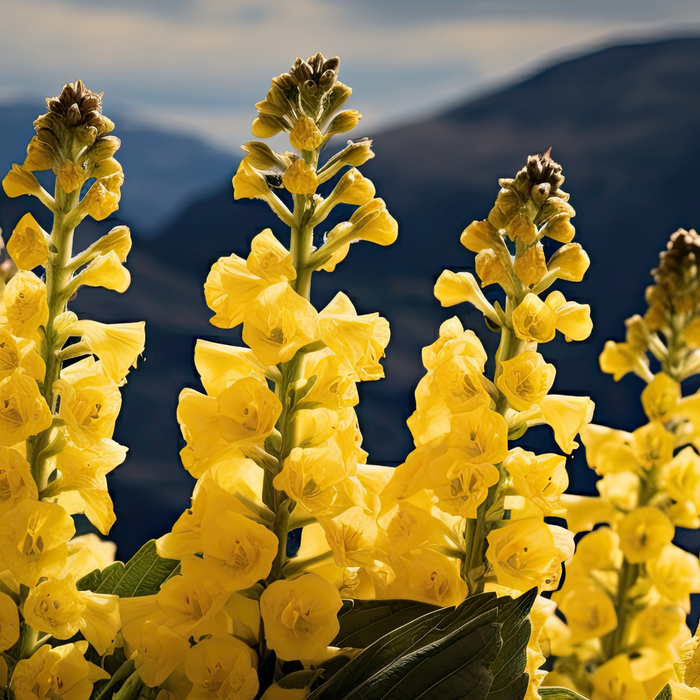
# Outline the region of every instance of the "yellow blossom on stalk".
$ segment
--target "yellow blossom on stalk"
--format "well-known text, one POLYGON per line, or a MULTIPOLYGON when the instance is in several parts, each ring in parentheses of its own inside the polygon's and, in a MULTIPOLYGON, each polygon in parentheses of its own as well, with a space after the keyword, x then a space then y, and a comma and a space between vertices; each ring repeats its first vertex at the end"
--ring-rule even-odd
POLYGON ((38 351, 36 341, 22 338, 15 338, 8 330, 0 328, 0 380, 12 374, 16 369, 21 368, 31 377, 38 381, 42 381, 47 367, 38 351))
POLYGON ((634 436, 628 432, 614 429, 590 423, 582 428, 580 432, 582 440, 586 449, 586 456, 588 465, 601 475, 615 472, 634 471, 638 468, 637 458, 633 445, 634 436))
POLYGON ((96 256, 85 269, 75 279, 74 284, 96 287, 101 287, 122 293, 128 289, 131 279, 129 271, 122 265, 117 253, 112 250, 105 254, 96 256))
POLYGON ((454 273, 445 269, 438 279, 434 288, 434 294, 443 306, 451 306, 469 301, 494 324, 500 324, 500 320, 493 306, 487 300, 472 273, 454 273))
POLYGON ((690 594, 700 592, 700 563, 696 557, 671 544, 666 544, 657 556, 647 562, 647 569, 649 576, 657 591, 672 604, 677 605, 687 612, 690 608, 690 594))
POLYGON ((591 677, 593 688, 592 700, 641 700, 648 697, 643 685, 640 681, 635 679, 628 655, 622 654, 617 656, 598 667, 591 677))
POLYGON ((535 294, 528 293, 523 300, 514 311, 512 319, 514 333, 519 338, 530 342, 545 343, 551 341, 555 336, 558 319, 556 313, 535 294))
POLYGON ((544 421, 553 428, 555 441, 563 451, 569 454, 579 445, 574 439, 591 420, 595 406, 593 402, 587 397, 548 395, 541 400, 539 405, 544 421))
POLYGON ((14 198, 24 195, 28 195, 41 196, 42 188, 34 175, 28 170, 14 163, 12 168, 2 181, 3 188, 8 197, 14 198))
POLYGON ((548 271, 543 248, 542 243, 536 243, 531 246, 521 255, 516 258, 513 267, 515 273, 520 279, 525 286, 529 287, 538 283, 548 271))
POLYGON ((646 414, 650 421, 663 420, 670 416, 679 406, 681 399, 681 385, 662 371, 655 375, 653 380, 643 389, 641 397, 643 407, 646 414))
POLYGON ((512 275, 503 263, 501 259, 492 249, 488 248, 480 251, 475 258, 475 269, 483 287, 496 283, 500 285, 508 294, 515 295, 515 288, 513 284, 512 275))
POLYGON ((13 508, 22 499, 38 500, 38 495, 36 484, 31 474, 30 465, 26 460, 17 450, 5 447, 0 447, 0 518, 13 508))
POLYGON ((644 506, 633 511, 625 516, 619 524, 618 531, 620 538, 620 546, 627 560, 631 563, 645 562, 658 556, 664 548, 670 543, 675 531, 673 525, 665 514, 660 510, 652 506, 644 506))
POLYGON ((37 337, 39 328, 47 323, 49 314, 46 298, 46 286, 33 272, 26 270, 20 270, 8 283, 5 288, 3 298, 7 318, 13 334, 20 337, 33 339, 37 337))
POLYGON ((140 623, 140 631, 138 642, 128 642, 127 650, 130 645, 137 649, 138 653, 135 658, 135 665, 140 677, 147 686, 156 687, 165 681, 175 669, 183 662, 190 647, 189 642, 181 636, 172 631, 167 625, 150 620, 140 623))
POLYGON ((15 602, 10 596, 5 593, 0 592, 0 651, 5 651, 13 646, 18 641, 20 630, 20 623, 17 606, 15 602))
POLYGON ((450 439, 453 446, 459 447, 464 453, 466 458, 475 463, 487 463, 496 464, 502 461, 506 456, 508 451, 507 442, 508 427, 504 418, 498 413, 486 407, 482 407, 469 412, 454 415, 452 421, 450 439))
POLYGON ((573 340, 580 341, 586 339, 590 334, 592 330, 592 322, 590 316, 590 306, 586 304, 582 305, 575 302, 567 302, 564 295, 557 291, 551 293, 547 298, 545 302, 547 306, 553 310, 556 315, 556 329, 565 335, 568 340, 573 340))
POLYGON ((662 482, 664 488, 673 499, 679 503, 688 503, 690 508, 696 515, 700 514, 700 456, 689 446, 683 449, 663 466, 662 482))
POLYGON ((604 570, 619 569, 623 560, 623 554, 620 548, 620 539, 618 534, 609 527, 603 526, 592 531, 579 541, 574 557, 567 570, 573 575, 587 574, 594 570, 604 570))
POLYGON ((286 189, 293 194, 300 195, 309 195, 314 194, 319 185, 314 166, 307 163, 302 157, 293 161, 284 173, 282 181, 286 189))
POLYGON ((323 141, 323 137, 314 120, 307 116, 302 116, 296 123, 289 135, 291 145, 300 150, 313 150, 319 147, 323 141))
POLYGON ((660 421, 653 421, 648 424, 639 428, 633 432, 632 448, 639 465, 646 470, 650 470, 668 463, 673 458, 674 438, 672 434, 668 432, 660 421))
POLYGON ((118 209, 124 177, 120 166, 115 172, 110 173, 106 176, 95 181, 86 194, 81 204, 85 213, 97 221, 101 221, 105 219, 111 214, 118 209))
POLYGON ((7 245, 7 252, 20 270, 31 270, 38 266, 44 266, 48 259, 48 234, 44 231, 31 214, 27 213, 18 222, 7 245))
POLYGON ((307 663, 313 663, 322 660, 327 654, 327 647, 340 630, 337 615, 342 605, 340 595, 335 587, 316 574, 310 572, 290 581, 282 580, 273 582, 263 593, 260 599, 261 613, 264 624, 265 636, 268 647, 274 650, 278 657, 287 661, 298 660, 307 663))
POLYGON ((526 351, 507 361, 502 362, 502 372, 497 381, 497 386, 504 394, 510 403, 516 410, 523 411, 528 409, 534 404, 538 404, 546 395, 553 384, 556 371, 553 365, 546 363, 539 353, 532 351, 526 351))
POLYGON ((568 486, 569 482, 568 475, 566 471, 566 458, 562 456, 553 454, 536 455, 519 448, 513 448, 503 462, 504 467, 512 478, 513 486, 519 495, 523 496, 537 505, 544 515, 551 515, 560 514, 564 512, 559 499, 568 486))
POLYGON ((43 397, 39 392, 36 381, 25 374, 24 370, 20 368, 0 381, 0 445, 9 446, 15 445, 25 440, 31 435, 37 434, 51 425, 52 419, 51 413, 43 397))
POLYGON ((551 257, 547 265, 550 270, 556 270, 558 278, 565 280, 576 282, 582 281, 584 275, 590 264, 590 260, 587 254, 578 243, 569 243, 560 247, 551 257))
POLYGON ((554 594, 553 598, 566 618, 567 624, 572 634, 572 640, 576 642, 603 636, 616 628, 618 623, 615 608, 612 600, 607 592, 593 580, 584 576, 576 576, 571 579, 567 578, 562 589, 554 594))

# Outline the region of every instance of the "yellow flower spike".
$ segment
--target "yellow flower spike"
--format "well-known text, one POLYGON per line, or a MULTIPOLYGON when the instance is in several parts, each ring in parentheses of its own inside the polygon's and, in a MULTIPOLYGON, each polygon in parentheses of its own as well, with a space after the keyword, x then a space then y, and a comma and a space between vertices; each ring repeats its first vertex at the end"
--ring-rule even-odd
POLYGON ((633 432, 632 447, 639 466, 648 471, 667 463, 673 458, 674 440, 673 434, 668 432, 660 421, 652 421, 646 425, 639 428, 633 432))
POLYGON ((20 220, 16 226, 7 244, 7 251, 13 261, 20 270, 31 270, 38 266, 45 266, 48 259, 48 246, 49 236, 42 228, 30 213, 26 213, 20 220))
POLYGON ((546 265, 551 270, 556 270, 559 278, 563 280, 577 282, 582 281, 585 274, 590 265, 590 258, 580 245, 576 243, 570 243, 560 247, 552 256, 546 265))
POLYGON ((556 442, 565 453, 570 454, 578 445, 574 438, 592 420, 595 404, 587 397, 583 397, 559 395, 547 395, 540 400, 539 405, 544 421, 553 429, 556 442))
POLYGON ((533 351, 526 351, 509 360, 505 360, 501 364, 502 371, 496 383, 511 405, 518 411, 525 411, 541 401, 551 388, 553 384, 556 372, 554 366, 545 362, 541 354, 533 351))
POLYGON ((243 340, 253 351, 258 359, 265 365, 274 365, 289 361, 300 348, 317 340, 319 336, 317 312, 309 302, 297 293, 285 281, 268 287, 251 303, 245 319, 243 331, 243 340))
POLYGON ((29 437, 49 428, 52 422, 51 412, 39 390, 36 381, 25 374, 24 370, 19 368, 0 382, 0 445, 10 447, 24 441, 29 437))
POLYGON ((289 138, 291 145, 301 151, 312 151, 318 148, 322 143, 324 139, 323 135, 319 130, 314 120, 305 115, 298 119, 293 128, 289 134, 289 138))
POLYGON ((336 588, 315 573, 309 573, 291 581, 282 580, 273 582, 263 593, 260 599, 261 614, 263 619, 267 646, 273 650, 279 658, 286 661, 299 660, 305 663, 313 663, 324 658, 328 646, 340 630, 337 615, 342 605, 342 600, 336 588))
MULTIPOLYGON (((20 500, 27 499, 36 501, 38 497, 36 484, 31 474, 30 465, 26 460, 17 450, 5 447, 0 447, 0 518, 6 514, 14 508, 20 500)), ((3 628, 0 624, 0 633, 3 628)))
POLYGON ((39 631, 51 634, 55 639, 68 640, 80 630, 101 655, 105 654, 112 645, 120 627, 118 596, 81 592, 76 588, 74 576, 69 576, 63 579, 49 579, 41 583, 31 591, 24 604, 22 612, 26 622, 39 631))
POLYGON ((3 188, 8 197, 13 198, 24 195, 32 195, 40 197, 42 188, 35 176, 31 172, 16 164, 12 164, 12 168, 2 181, 3 188))
POLYGON ((633 372, 648 381, 652 381, 653 375, 649 369, 649 364, 645 354, 641 354, 627 343, 617 343, 610 340, 605 343, 604 348, 599 358, 600 367, 602 372, 613 375, 614 380, 618 381, 629 372, 633 372))
POLYGON ((502 245, 501 239, 497 229, 487 220, 481 221, 473 221, 461 234, 460 241, 464 247, 473 252, 478 253, 486 249, 494 248, 495 245, 502 245))
POLYGON ((472 330, 464 330, 461 321, 455 316, 442 323, 440 327, 438 340, 422 349, 422 361, 427 370, 435 369, 443 362, 457 355, 465 355, 475 360, 482 373, 487 359, 483 344, 472 330))
POLYGON ((383 367, 379 364, 390 338, 389 322, 377 313, 362 315, 358 315, 350 299, 340 291, 329 304, 320 312, 318 321, 320 336, 324 343, 336 354, 345 358, 353 368, 359 381, 371 381, 384 377, 383 367))
POLYGON ((511 522, 491 531, 488 536, 488 546, 486 557, 493 567, 499 584, 524 592, 535 586, 542 590, 556 590, 561 576, 561 564, 572 557, 574 549, 573 534, 562 528, 544 523, 541 518, 530 518, 511 522))
POLYGON ((649 561, 659 556, 664 548, 670 544, 675 532, 673 525, 665 514, 657 508, 652 506, 644 506, 634 510, 623 518, 618 525, 618 533, 620 537, 620 546, 627 560, 633 564, 649 561))
POLYGON ((20 625, 17 606, 11 597, 4 593, 0 592, 0 651, 5 651, 11 648, 17 641, 19 637, 20 625))
POLYGON ((444 308, 469 301, 493 323, 497 325, 501 325, 501 320, 493 307, 483 294, 474 276, 470 273, 456 273, 446 270, 439 276, 434 288, 434 294, 444 308))
POLYGON ((283 185, 290 193, 298 195, 311 195, 315 193, 319 183, 314 166, 308 163, 303 159, 299 158, 290 165, 285 172, 282 178, 283 185))
POLYGON ((457 447, 465 454, 466 458, 475 463, 485 463, 496 464, 501 462, 508 455, 508 426, 506 421, 500 414, 485 407, 481 407, 467 413, 453 415, 452 420, 450 439, 452 446, 457 447))
POLYGON ((42 576, 56 576, 64 566, 67 554, 66 542, 74 535, 75 529, 72 519, 60 505, 23 499, 15 507, 0 519, 0 559, 5 569, 10 569, 18 582, 33 588, 42 576))
POLYGON ((201 544, 205 561, 212 564, 221 575, 220 579, 227 590, 234 591, 243 590, 252 586, 258 581, 267 577, 277 553, 279 539, 269 529, 233 511, 227 511, 210 516, 205 514, 201 527, 201 544))
POLYGON ((33 339, 37 339, 39 327, 46 325, 49 317, 49 311, 46 296, 46 286, 32 271, 20 270, 6 285, 3 298, 5 305, 5 312, 13 334, 20 337, 33 339))
POLYGON ((512 313, 513 332, 519 339, 531 342, 544 343, 551 341, 555 336, 558 319, 557 314, 535 294, 528 293, 512 313))
POLYGON ((681 388, 679 383, 663 372, 660 372, 655 375, 653 380, 643 389, 641 397, 643 407, 646 414, 650 421, 660 420, 664 420, 678 408, 681 400, 681 388))
POLYGON ((496 255, 491 248, 480 250, 475 259, 475 269, 478 276, 481 280, 481 286, 484 287, 495 283, 500 285, 509 296, 515 296, 515 288, 510 274, 504 266, 500 258, 496 255))
POLYGON ((680 606, 687 614, 690 609, 690 594, 700 592, 700 564, 697 557, 684 551, 674 545, 667 543, 655 557, 647 561, 647 571, 657 591, 672 604, 680 606))
POLYGON ((100 359, 104 373, 114 381, 120 383, 128 373, 131 367, 135 367, 139 356, 143 353, 145 345, 145 322, 140 322, 113 324, 106 324, 89 320, 78 320, 70 324, 68 334, 73 335, 79 335, 88 350, 100 359))
POLYGON ((122 265, 117 252, 113 250, 105 254, 97 256, 75 279, 74 284, 95 287, 101 287, 121 293, 127 290, 131 281, 131 276, 127 268, 122 265))
POLYGON ((643 684, 634 676, 629 658, 626 654, 620 654, 601 665, 595 670, 590 679, 593 686, 592 700, 643 700, 650 697, 645 691, 643 684))
POLYGON ((535 243, 526 250, 523 254, 516 257, 514 263, 514 269, 515 273, 520 279, 524 286, 528 287, 537 284, 544 276, 547 272, 547 265, 545 259, 543 247, 541 243, 535 243))
POLYGON ((569 481, 566 469, 566 458, 560 455, 550 454, 537 455, 518 448, 513 448, 502 464, 511 477, 514 487, 518 494, 534 502, 544 515, 560 515, 565 512, 560 502, 560 497, 568 486, 569 481))
POLYGON ((230 635, 215 635, 201 641, 190 649, 184 659, 184 670, 188 679, 192 684, 192 689, 187 697, 191 700, 213 700, 217 698, 226 698, 232 700, 253 700, 258 692, 259 684, 257 670, 257 656, 253 650, 243 642, 230 635))
POLYGON ((582 305, 575 302, 567 302, 563 295, 559 292, 552 292, 544 302, 556 313, 556 329, 565 335, 566 339, 579 341, 584 340, 589 336, 592 330, 592 322, 590 316, 590 305, 586 304, 582 305))
POLYGON ((618 620, 613 602, 609 595, 602 587, 586 576, 568 576, 561 590, 553 594, 553 599, 565 616, 567 624, 572 634, 572 642, 578 642, 603 636, 617 628, 618 620))

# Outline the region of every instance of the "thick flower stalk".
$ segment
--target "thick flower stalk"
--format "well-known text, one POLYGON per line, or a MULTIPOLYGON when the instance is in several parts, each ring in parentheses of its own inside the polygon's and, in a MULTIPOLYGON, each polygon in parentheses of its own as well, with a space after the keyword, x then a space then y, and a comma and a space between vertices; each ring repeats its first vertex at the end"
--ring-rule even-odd
MULTIPOLYGON (((316 55, 275 78, 253 124, 253 134, 263 139, 285 131, 293 151, 278 153, 261 141, 245 144, 246 155, 233 179, 234 198, 263 198, 289 231, 289 249, 267 228, 253 238, 248 257, 224 256, 214 264, 203 288, 217 328, 230 329, 241 325, 245 348, 198 340, 194 359, 205 393, 186 388, 179 397, 178 418, 186 444, 181 453, 184 466, 197 480, 191 506, 157 545, 160 556, 181 561, 180 574, 169 579, 155 595, 122 600, 123 639, 145 685, 173 689, 191 699, 223 697, 251 700, 263 689, 267 698, 283 697, 278 682, 292 665, 314 668, 338 652, 328 648, 340 629, 337 617, 343 597, 373 597, 395 574, 375 550, 380 492, 391 470, 367 465, 355 412, 358 382, 382 378, 381 359, 389 339, 389 323, 376 313, 360 314, 342 291, 320 312, 310 302, 311 275, 318 270, 330 271, 346 257, 353 242, 363 240, 389 246, 397 237, 397 225, 372 185, 356 168, 373 156, 370 140, 352 142, 325 160, 320 155, 333 135, 351 130, 361 118, 354 110, 339 111, 352 91, 337 80, 339 60, 316 55), (355 207, 350 219, 329 227, 325 222, 339 204, 355 207), (302 543, 295 554, 288 538, 293 531, 302 543), (334 187, 322 185, 341 174, 334 187)), ((302 682, 294 697, 307 695, 302 682)))
MULTIPOLYGON (((594 404, 586 397, 551 394, 556 369, 538 352, 538 345, 554 340, 557 330, 569 340, 583 340, 591 333, 590 306, 568 301, 560 291, 546 292, 556 280, 581 281, 590 261, 580 245, 572 242, 575 231, 569 220, 575 213, 562 189, 561 167, 547 155, 532 156, 514 179, 501 179, 497 200, 487 219, 470 224, 460 238, 465 247, 476 254, 476 276, 467 272, 442 272, 435 286, 435 294, 444 307, 469 301, 483 313, 488 326, 501 334, 493 377, 485 373, 487 355, 478 337, 455 317, 442 324, 439 339, 422 352, 427 372, 416 389, 416 410, 408 422, 417 447, 397 470, 383 493, 386 508, 393 506, 414 519, 417 511, 425 522, 450 524, 451 532, 460 534, 449 549, 441 549, 443 576, 463 595, 489 590, 515 594, 536 587, 541 591, 557 590, 561 576, 561 565, 573 555, 573 534, 544 520, 565 513, 560 498, 568 484, 564 455, 536 454, 508 444, 532 426, 548 423, 561 450, 568 454, 577 446, 574 437, 591 419, 594 404), (481 288, 497 283, 505 294, 504 303, 488 301, 481 288)), ((536 689, 543 674, 537 670, 544 660, 538 644, 539 631, 554 606, 540 597, 532 614, 533 631, 528 666, 531 682, 528 697, 537 697, 536 689)), ((434 525, 429 538, 440 530, 434 525)))
POLYGON ((683 395, 682 382, 700 373, 700 276, 698 269, 700 238, 696 232, 680 230, 673 234, 654 274, 654 284, 647 289, 648 310, 644 316, 628 318, 626 342, 608 341, 600 357, 601 369, 618 379, 633 372, 647 382, 640 399, 649 422, 631 432, 591 424, 582 433, 588 464, 602 478, 597 482, 598 498, 566 496, 569 527, 577 533, 594 529, 581 539, 562 590, 554 596, 567 621, 551 620, 552 653, 560 657, 555 663, 552 680, 604 698, 602 688, 611 682, 628 685, 635 698, 654 698, 667 681, 675 680, 674 665, 681 657, 681 646, 691 637, 685 621, 690 609, 690 594, 700 592, 700 564, 697 557, 672 544, 676 527, 695 529, 700 528, 700 431, 700 394, 683 395), (659 372, 651 372, 649 353, 658 365, 659 372))
POLYGON ((6 246, 17 271, 4 286, 0 324, 0 612, 0 684, 4 697, 88 699, 94 683, 110 675, 92 661, 112 651, 120 625, 117 597, 78 590, 75 580, 109 562, 110 546, 93 535, 76 538, 72 514, 82 513, 105 535, 115 520, 105 476, 125 459, 126 448, 111 440, 121 401, 119 388, 144 346, 143 323, 111 325, 77 318, 66 306, 84 284, 122 292, 129 286, 129 272, 122 266, 131 245, 129 230, 120 225, 78 254, 73 249, 74 230, 87 215, 100 221, 117 209, 123 173, 114 155, 121 142, 110 133, 115 125, 102 114, 101 95, 88 91, 81 82, 66 85, 59 96, 47 100, 49 111, 35 121, 36 136, 30 141, 24 165, 14 165, 2 183, 7 196, 34 195, 54 216, 50 234, 29 213, 21 217, 6 246), (56 177, 53 195, 43 188, 33 173, 50 169, 56 177), (83 639, 61 645, 79 633, 83 639), (93 649, 88 662, 84 656, 90 644, 93 649))

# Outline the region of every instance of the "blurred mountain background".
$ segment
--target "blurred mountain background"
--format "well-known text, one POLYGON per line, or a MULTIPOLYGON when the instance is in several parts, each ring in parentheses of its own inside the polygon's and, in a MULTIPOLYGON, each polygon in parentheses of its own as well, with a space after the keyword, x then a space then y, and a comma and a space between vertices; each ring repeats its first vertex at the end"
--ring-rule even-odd
MULTIPOLYGON (((361 385, 360 422, 372 463, 397 465, 411 449, 411 439, 404 422, 413 410, 413 389, 423 373, 419 349, 435 340, 441 322, 456 314, 493 349, 497 337, 486 329, 480 314, 466 305, 444 310, 431 294, 434 281, 443 269, 473 270, 473 255, 459 245, 459 234, 470 221, 486 217, 498 190, 497 178, 513 176, 531 154, 548 150, 562 165, 576 216, 577 239, 593 260, 584 283, 560 285, 566 297, 592 305, 595 328, 587 342, 566 344, 559 338, 546 348, 547 359, 561 367, 555 391, 592 396, 597 405, 594 421, 630 430, 645 421, 639 400, 642 382, 632 375, 618 384, 598 371, 598 355, 606 339, 623 339, 625 318, 644 311, 644 289, 671 232, 700 225, 700 38, 689 37, 612 47, 554 65, 510 87, 458 104, 433 117, 377 133, 364 133, 361 125, 352 136, 374 137, 376 158, 362 168, 401 225, 399 241, 387 249, 360 242, 332 276, 322 272, 314 276, 313 300, 319 308, 342 288, 362 313, 378 311, 391 322, 392 338, 385 362, 386 380, 361 385)), ((112 534, 124 559, 148 538, 163 535, 187 505, 193 482, 178 461, 182 442, 175 417, 177 397, 183 386, 200 387, 191 361, 196 337, 236 344, 237 331, 224 332, 211 326, 202 288, 209 267, 220 255, 246 254, 251 238, 268 225, 286 244, 284 227, 261 202, 233 201, 230 179, 237 166, 236 156, 193 138, 141 126, 126 115, 110 112, 124 145, 118 155, 126 174, 121 209, 107 222, 81 225, 82 243, 122 221, 133 227, 134 247, 127 263, 134 281, 124 296, 102 290, 83 290, 73 306, 79 315, 111 322, 145 319, 147 323, 146 359, 130 374, 115 438, 131 448, 126 462, 110 478, 118 519, 112 534)), ((0 172, 21 159, 42 104, 25 102, 0 106, 0 172)), ((20 216, 30 207, 40 219, 41 212, 25 199, 11 201, 0 191, 0 223, 7 239, 20 216)), ((573 492, 594 492, 594 474, 586 467, 581 448, 569 462, 573 492)), ((541 450, 556 449, 545 428, 531 430, 521 442, 541 450)), ((700 544, 697 535, 680 533, 678 541, 696 552, 700 544)))

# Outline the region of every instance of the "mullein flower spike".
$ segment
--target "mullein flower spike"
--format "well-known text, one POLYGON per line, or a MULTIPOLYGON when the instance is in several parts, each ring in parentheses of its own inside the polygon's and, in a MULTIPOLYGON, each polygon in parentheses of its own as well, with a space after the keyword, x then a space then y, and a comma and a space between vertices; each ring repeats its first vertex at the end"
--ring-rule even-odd
POLYGON ((686 626, 686 615, 690 610, 690 594, 700 592, 700 565, 697 557, 672 544, 676 527, 695 529, 700 528, 700 459, 698 455, 699 395, 683 395, 682 382, 700 372, 698 345, 694 343, 694 330, 700 318, 700 277, 697 267, 700 238, 694 231, 674 232, 653 273, 654 284, 647 289, 647 313, 628 319, 625 342, 607 341, 600 357, 600 368, 617 380, 632 372, 647 382, 640 399, 649 423, 629 432, 591 423, 582 433, 588 464, 600 477, 597 498, 564 496, 570 528, 578 533, 593 530, 581 539, 562 589, 554 595, 567 622, 553 617, 546 625, 552 654, 558 657, 548 681, 602 697, 605 688, 626 686, 638 698, 655 698, 665 684, 670 682, 674 699, 700 696, 697 675, 692 672, 697 641, 686 626), (659 368, 654 374, 650 358, 659 368))
POLYGON ((0 382, 0 458, 4 487, 0 492, 1 636, 0 680, 3 696, 22 698, 59 698, 88 700, 95 682, 108 679, 110 674, 93 661, 113 651, 121 624, 117 596, 78 590, 76 580, 104 565, 114 553, 95 536, 76 537, 72 515, 83 513, 101 533, 107 534, 115 519, 105 475, 125 460, 126 448, 111 440, 121 401, 119 387, 144 347, 143 323, 114 325, 79 320, 66 306, 83 284, 125 291, 129 278, 123 264, 131 244, 128 229, 120 226, 80 253, 73 253, 74 228, 88 215, 101 220, 117 209, 123 175, 119 164, 113 157, 121 142, 110 134, 115 125, 102 114, 101 94, 92 93, 80 81, 66 85, 59 96, 47 100, 49 111, 35 121, 36 134, 28 145, 26 162, 14 165, 2 183, 7 196, 34 195, 53 213, 53 230, 45 232, 30 213, 20 218, 6 247, 15 269, 3 264, 4 276, 0 330, 2 366, 0 382), (56 177, 53 196, 40 186, 32 172, 50 169, 56 177), (81 632, 85 641, 61 644, 81 632), (51 638, 60 642, 55 646, 40 643, 51 638), (121 338, 129 336, 128 348, 121 338), (91 183, 82 199, 81 191, 91 183))

